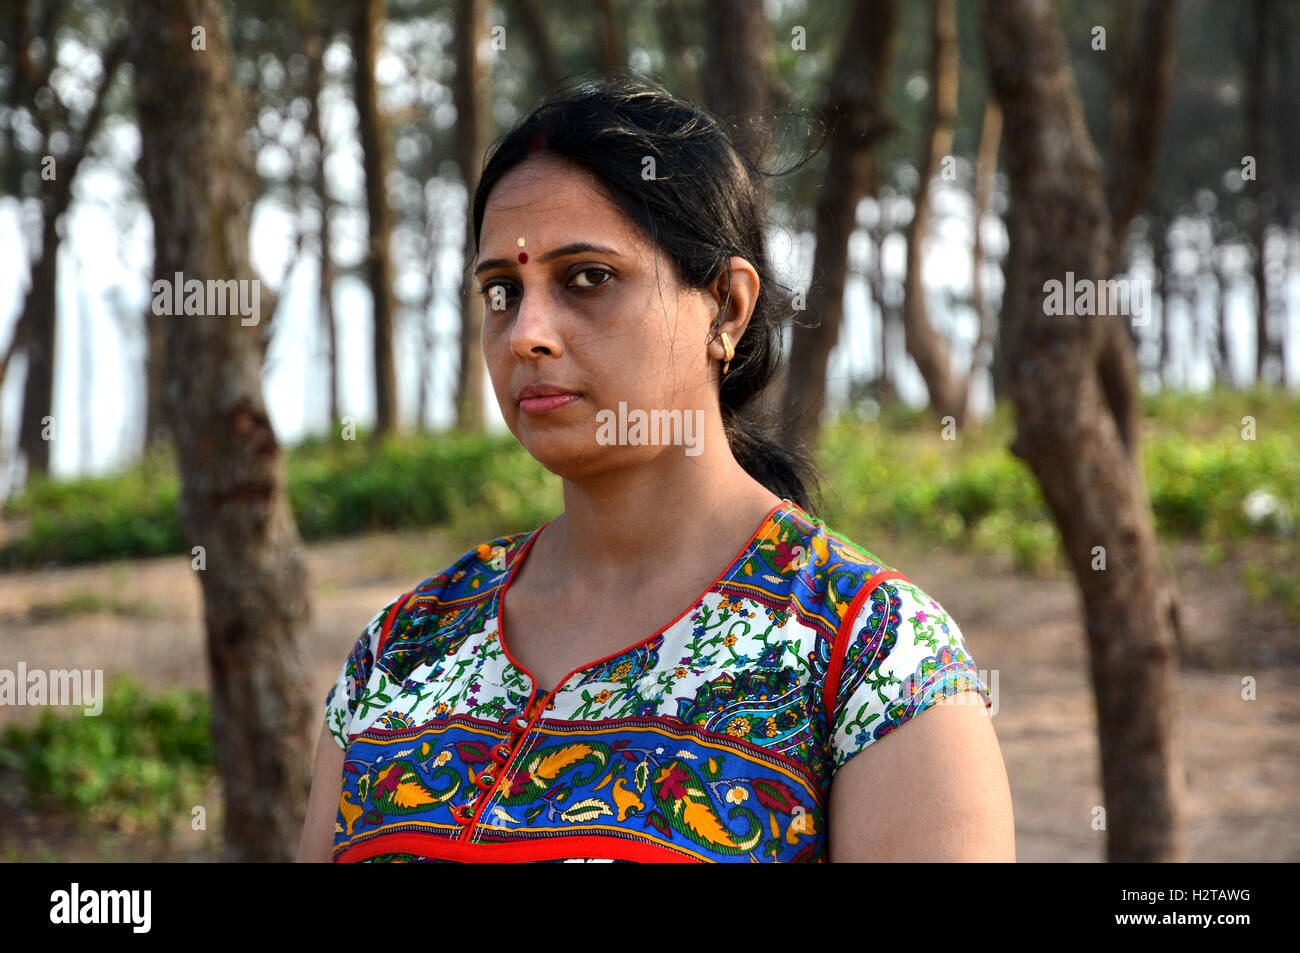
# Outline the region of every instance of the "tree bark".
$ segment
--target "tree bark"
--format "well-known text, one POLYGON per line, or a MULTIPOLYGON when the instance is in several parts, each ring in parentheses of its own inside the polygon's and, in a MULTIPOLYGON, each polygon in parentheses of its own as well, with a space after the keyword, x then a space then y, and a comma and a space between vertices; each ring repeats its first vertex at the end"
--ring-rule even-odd
POLYGON ((972 352, 971 368, 965 387, 965 410, 961 418, 969 427, 975 420, 971 403, 974 381, 981 378, 988 370, 993 358, 993 343, 996 337, 996 312, 989 305, 983 281, 984 247, 982 237, 983 224, 991 212, 1002 133, 1002 116, 996 100, 991 94, 986 102, 976 163, 973 207, 974 211, 972 254, 972 304, 979 321, 980 333, 972 352))
POLYGON ((733 142, 741 153, 752 162, 763 167, 771 146, 772 125, 768 94, 771 84, 769 78, 774 68, 773 44, 770 27, 760 0, 715 0, 705 5, 706 68, 703 74, 706 102, 710 111, 727 125, 733 142))
POLYGON ((955 0, 931 0, 931 45, 929 117, 918 168, 919 179, 914 201, 914 213, 907 229, 907 265, 903 311, 903 322, 907 352, 915 362, 928 390, 932 409, 941 417, 952 416, 960 427, 965 421, 968 380, 962 379, 953 369, 950 349, 944 338, 935 330, 928 315, 922 271, 925 245, 928 236, 933 177, 944 158, 950 156, 957 110, 958 56, 955 0))
POLYGON ((1246 116, 1246 134, 1248 138, 1248 153, 1255 158, 1256 178, 1252 184, 1255 203, 1255 218, 1253 224, 1254 259, 1252 272, 1256 293, 1256 383, 1264 383, 1267 360, 1272 348, 1269 335, 1269 316, 1271 305, 1265 262, 1269 216, 1268 206, 1273 198, 1271 190, 1271 157, 1267 135, 1267 110, 1269 63, 1268 28, 1269 0, 1254 0, 1252 7, 1252 63, 1244 64, 1247 75, 1246 116))
MULTIPOLYGON (((25 16, 16 21, 21 53, 16 58, 14 99, 33 116, 41 135, 40 156, 54 155, 53 140, 61 133, 71 144, 56 156, 53 179, 42 179, 41 210, 41 256, 35 261, 14 334, 13 347, 21 342, 27 359, 18 440, 19 449, 26 461, 26 477, 49 474, 50 444, 58 435, 57 423, 53 418, 53 388, 57 331, 57 263, 59 240, 58 223, 70 205, 73 182, 102 120, 106 96, 126 53, 125 35, 117 38, 102 53, 103 78, 80 130, 72 128, 68 108, 50 84, 50 68, 55 61, 60 4, 47 4, 36 34, 27 36, 25 16), (30 43, 37 38, 46 44, 46 68, 37 74, 30 56, 30 43), (42 88, 51 95, 53 105, 42 109, 36 100, 42 88), (47 437, 46 418, 54 425, 51 437, 47 437), (56 130, 55 116, 62 120, 56 130)), ((17 142, 11 138, 9 148, 17 152, 17 142)), ((8 370, 7 355, 0 371, 8 370)))
MULTIPOLYGON (((259 330, 238 315, 173 315, 166 318, 166 401, 181 467, 180 519, 189 545, 203 548, 200 570, 212 689, 213 731, 225 803, 224 837, 227 860, 285 861, 295 855, 311 781, 310 755, 320 716, 305 691, 307 666, 302 640, 310 614, 306 569, 286 494, 284 461, 262 399, 259 330)), ((249 214, 255 195, 253 158, 246 144, 246 104, 230 73, 221 0, 140 0, 139 17, 150 29, 138 31, 133 53, 141 145, 139 171, 155 230, 155 276, 171 284, 177 271, 187 280, 253 280, 248 248, 249 214), (206 50, 191 50, 191 28, 197 24, 206 28, 206 50)))
POLYGON ((600 33, 597 38, 598 52, 598 60, 604 69, 613 70, 627 65, 627 52, 624 27, 614 0, 595 0, 599 16, 593 20, 600 33))
POLYGON ((696 102, 704 100, 700 70, 691 57, 691 48, 684 22, 688 15, 682 8, 683 0, 656 0, 657 12, 656 19, 664 52, 672 63, 676 81, 676 87, 685 98, 696 102))
POLYGON ((552 42, 545 18, 537 0, 513 0, 513 7, 530 42, 530 46, 542 84, 549 89, 557 85, 562 78, 561 58, 552 42))
POLYGON ((814 281, 807 294, 807 309, 820 320, 815 324, 797 323, 793 329, 784 396, 783 444, 797 450, 806 450, 814 446, 824 406, 827 366, 838 339, 846 274, 847 244, 853 229, 857 204, 868 191, 871 178, 870 154, 877 142, 895 128, 883 102, 895 43, 900 4, 897 0, 858 0, 852 6, 839 57, 830 77, 824 112, 830 126, 827 167, 815 214, 814 281))
POLYGON ((301 25, 303 54, 306 60, 306 96, 308 100, 307 134, 317 145, 317 154, 312 177, 312 187, 318 198, 320 212, 319 243, 319 282, 318 301, 321 333, 326 345, 326 360, 329 426, 331 432, 340 419, 339 400, 336 322, 332 302, 334 271, 331 251, 332 241, 330 217, 334 204, 329 194, 325 171, 328 147, 320 119, 324 69, 323 57, 328 31, 319 20, 312 5, 304 5, 301 25))
MULTIPOLYGON (((1112 100, 1111 161, 1108 195, 1117 261, 1132 220, 1142 209, 1151 193, 1159 154, 1160 134, 1171 88, 1175 56, 1174 35, 1176 0, 1146 0, 1141 12, 1137 32, 1133 38, 1121 37, 1124 67, 1116 78, 1116 86, 1112 100)), ((1121 4, 1127 13, 1131 9, 1127 0, 1121 4)))
POLYGON ((1182 755, 1174 728, 1177 604, 1164 571, 1139 463, 1130 454, 1109 406, 1099 359, 1118 316, 1048 316, 1044 306, 1045 282, 1065 280, 1066 271, 1095 281, 1111 275, 1111 226, 1099 159, 1088 135, 1062 35, 1050 0, 984 0, 981 6, 982 29, 991 82, 1005 119, 1004 155, 1011 183, 1010 240, 1002 328, 1018 428, 1012 451, 1031 466, 1057 523, 1069 561, 1081 589, 1097 713, 1110 861, 1169 861, 1183 859, 1179 819, 1183 782, 1182 755))
POLYGON ((385 124, 378 107, 375 65, 382 38, 385 0, 361 0, 355 8, 352 30, 355 96, 363 154, 369 234, 366 270, 373 300, 373 350, 376 408, 375 439, 396 432, 396 387, 393 348, 393 320, 394 308, 390 251, 391 218, 387 201, 388 142, 385 124))
MULTIPOLYGON (((474 254, 472 202, 491 133, 490 72, 478 53, 488 37, 488 0, 457 0, 455 36, 456 73, 453 92, 457 113, 455 150, 466 192, 466 220, 464 260, 470 262, 474 254)), ((481 342, 484 303, 473 291, 473 281, 462 281, 460 292, 461 318, 456 405, 457 428, 464 431, 481 431, 484 426, 484 391, 485 372, 481 342)))

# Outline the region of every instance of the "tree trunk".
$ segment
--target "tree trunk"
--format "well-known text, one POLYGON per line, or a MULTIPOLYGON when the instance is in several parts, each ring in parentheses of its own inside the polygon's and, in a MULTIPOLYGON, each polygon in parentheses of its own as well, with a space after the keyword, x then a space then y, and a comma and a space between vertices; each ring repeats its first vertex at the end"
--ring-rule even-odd
POLYGON ((1156 275, 1156 296, 1160 300, 1161 310, 1157 372, 1162 389, 1170 384, 1169 365, 1171 314, 1171 303, 1175 296, 1174 282, 1170 277, 1168 253, 1168 223, 1158 218, 1152 221, 1151 235, 1153 262, 1156 275))
POLYGON ((971 403, 974 381, 983 378, 992 360, 992 348, 996 335, 996 312, 989 305, 982 277, 984 250, 982 235, 983 225, 990 214, 995 183, 1002 132, 1002 116, 996 100, 991 94, 986 102, 975 172, 972 259, 972 304, 979 321, 980 333, 972 353, 972 362, 965 388, 965 410, 961 418, 969 427, 975 420, 971 403))
MULTIPOLYGON (((1159 136, 1171 86, 1174 57, 1174 0, 1145 0, 1136 34, 1130 39, 1126 29, 1120 33, 1119 64, 1112 99, 1112 160, 1107 195, 1110 215, 1111 271, 1121 270, 1125 240, 1131 221, 1148 200, 1159 155, 1159 136)), ((1140 435, 1140 403, 1136 389, 1137 369, 1135 352, 1136 328, 1128 322, 1107 322, 1098 367, 1107 404, 1118 425, 1125 448, 1135 464, 1140 435)), ((1126 22, 1132 7, 1121 4, 1126 22)))
POLYGON ((605 70, 612 70, 627 66, 627 51, 623 25, 613 0, 596 0, 596 6, 600 15, 593 20, 599 32, 597 37, 598 61, 605 70))
POLYGON ((871 174, 870 154, 876 143, 895 127, 884 102, 899 15, 899 0, 858 0, 852 6, 840 53, 830 78, 824 111, 830 128, 826 171, 815 214, 815 255, 812 273, 816 279, 807 293, 807 308, 817 320, 814 324, 798 314, 792 336, 785 385, 782 443, 796 450, 814 447, 825 400, 827 366, 838 339, 846 274, 847 243, 854 227, 857 203, 868 193, 871 174))
MULTIPOLYGON (((1176 0, 1145 0, 1135 37, 1121 35, 1117 50, 1124 65, 1118 72, 1112 101, 1111 162, 1108 195, 1117 262, 1132 219, 1141 211, 1150 195, 1159 156, 1160 132, 1172 85, 1175 45, 1173 41, 1176 0)), ((1122 0, 1120 6, 1127 15, 1133 9, 1127 0, 1122 0)))
MULTIPOLYGON (((284 461, 263 402, 258 327, 244 324, 241 315, 179 315, 166 317, 166 401, 181 467, 180 519, 189 545, 202 548, 199 577, 203 593, 212 693, 214 739, 225 804, 224 840, 229 861, 285 861, 295 856, 311 781, 309 758, 320 716, 305 690, 306 660, 302 640, 309 618, 308 583, 299 540, 286 495, 284 461)), ((141 146, 139 172, 155 229, 155 276, 171 285, 178 271, 187 280, 253 280, 248 248, 249 212, 255 198, 254 163, 246 142, 245 100, 230 74, 221 0, 140 0, 140 21, 150 25, 136 36, 134 63, 141 146), (191 50, 191 28, 198 23, 206 28, 206 50, 191 50)))
MULTIPOLYGON (((57 38, 61 8, 57 5, 47 6, 34 34, 28 34, 27 10, 20 10, 13 24, 13 40, 19 48, 11 83, 11 106, 22 105, 33 116, 41 137, 38 156, 55 158, 52 178, 46 179, 42 168, 40 204, 41 218, 41 258, 32 265, 30 284, 23 299, 11 349, 0 365, 0 385, 15 347, 21 343, 28 358, 20 420, 18 446, 26 461, 26 477, 49 472, 50 442, 59 436, 52 412, 57 310, 58 221, 69 208, 74 180, 100 124, 104 112, 106 96, 126 52, 125 34, 117 37, 101 52, 103 77, 79 130, 73 127, 68 107, 51 84, 50 66, 58 59, 57 38), (46 44, 46 69, 37 72, 29 52, 34 40, 46 44), (68 144, 60 150, 53 146, 56 136, 68 144), (48 94, 48 102, 41 103, 40 92, 48 94), (47 432, 46 417, 54 427, 47 432)), ((7 144, 16 169, 18 144, 12 133, 7 144)))
POLYGON ((891 374, 892 368, 889 353, 891 314, 892 309, 888 299, 882 258, 884 245, 892 230, 891 216, 884 201, 877 191, 878 221, 867 230, 871 249, 871 263, 866 277, 872 300, 879 315, 879 371, 873 386, 875 396, 882 408, 893 400, 895 395, 891 374))
POLYGON ((907 352, 915 362, 928 390, 932 409, 941 417, 953 416, 959 426, 964 423, 967 383, 953 371, 950 349, 944 339, 934 328, 928 315, 923 278, 923 255, 928 233, 933 177, 945 157, 950 157, 957 106, 957 45, 955 0, 932 0, 929 119, 918 167, 919 179, 914 201, 914 213, 907 230, 907 266, 903 311, 903 322, 907 352))
POLYGON ((319 244, 319 280, 318 303, 321 318, 320 327, 326 350, 329 432, 333 431, 340 419, 339 404, 336 322, 332 302, 334 271, 331 251, 332 241, 330 217, 334 204, 329 194, 325 171, 328 148, 320 118, 324 68, 323 57, 327 31, 317 19, 311 6, 306 4, 303 8, 305 18, 301 24, 303 53, 307 63, 306 94, 308 100, 307 135, 317 143, 317 154, 312 177, 312 187, 318 198, 320 213, 319 244))
POLYGON ((673 73, 676 80, 675 88, 687 99, 698 102, 704 99, 700 70, 691 57, 691 48, 684 22, 687 16, 682 7, 683 0, 656 0, 657 12, 655 18, 660 34, 660 42, 665 54, 673 65, 673 73))
POLYGON ((1216 366, 1220 371, 1217 381, 1225 387, 1235 387, 1235 379, 1227 345, 1229 313, 1227 298, 1230 281, 1223 264, 1223 256, 1218 253, 1217 243, 1212 239, 1211 255, 1216 286, 1216 303, 1217 307, 1215 337, 1215 344, 1218 357, 1216 366))
POLYGON ((1011 183, 1010 240, 1002 326, 1009 385, 1017 408, 1018 432, 1012 448, 1034 471, 1058 527, 1082 594, 1097 712, 1110 861, 1169 861, 1183 859, 1179 819, 1183 778, 1181 750, 1174 730, 1177 604, 1163 569, 1140 465, 1126 446, 1110 408, 1099 358, 1118 316, 1048 316, 1043 305, 1046 281, 1065 281, 1068 270, 1083 279, 1100 280, 1111 275, 1110 222, 1099 160, 1088 135, 1062 35, 1051 0, 984 0, 981 6, 982 28, 992 86, 1004 113, 1006 165, 1011 183))
POLYGON ((355 101, 359 116, 369 228, 369 239, 366 268, 373 301, 374 372, 376 405, 375 439, 396 432, 396 389, 393 347, 393 318, 394 310, 390 253, 390 216, 387 199, 388 143, 385 125, 378 108, 375 65, 382 38, 385 0, 361 0, 355 8, 352 31, 354 65, 355 101))
MULTIPOLYGON (((456 73, 453 92, 457 113, 455 149, 462 179, 467 190, 464 259, 469 262, 474 254, 472 203, 481 167, 491 134, 490 72, 477 53, 488 38, 488 0, 457 0, 455 35, 456 73)), ((461 323, 459 342, 459 364, 456 395, 457 429, 467 431, 483 430, 485 372, 481 342, 483 311, 482 299, 473 293, 473 281, 463 281, 460 289, 461 323)))
POLYGON ((558 84, 562 78, 561 58, 552 42, 545 18, 537 0, 513 0, 513 7, 524 31, 527 35, 541 82, 548 89, 558 84))
POLYGON ((56 287, 58 247, 57 214, 47 206, 42 225, 42 255, 32 268, 30 285, 24 303, 27 337, 26 353, 27 361, 19 435, 19 447, 26 461, 26 477, 49 474, 50 442, 58 436, 57 424, 52 417, 53 378, 56 332, 56 287), (46 423, 54 425, 53 432, 47 438, 46 423))
POLYGON ((145 313, 146 357, 145 377, 146 397, 145 432, 143 444, 146 451, 164 442, 167 434, 167 414, 164 397, 166 350, 166 316, 153 314, 151 309, 145 313))
POLYGON ((1269 53, 1267 32, 1269 7, 1268 0, 1253 0, 1252 62, 1244 64, 1247 75, 1246 116, 1246 133, 1248 140, 1248 154, 1255 158, 1256 178, 1251 184, 1255 206, 1255 217, 1253 225, 1254 260, 1252 273, 1256 292, 1256 383, 1265 382, 1265 369, 1271 349, 1268 318, 1271 306, 1265 262, 1269 216, 1266 206, 1272 201, 1270 168, 1271 160, 1267 138, 1266 102, 1268 89, 1269 53))
POLYGON ((728 126, 730 135, 738 150, 751 161, 763 168, 771 143, 772 125, 768 94, 774 62, 771 31, 760 0, 715 0, 705 6, 706 67, 703 76, 707 108, 728 126))

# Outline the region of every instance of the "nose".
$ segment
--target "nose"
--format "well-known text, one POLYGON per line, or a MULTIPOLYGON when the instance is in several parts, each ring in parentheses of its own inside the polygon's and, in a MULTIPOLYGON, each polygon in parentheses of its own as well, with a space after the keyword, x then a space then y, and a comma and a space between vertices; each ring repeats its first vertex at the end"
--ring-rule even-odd
POLYGON ((511 346, 514 353, 523 361, 541 355, 558 356, 563 352, 558 327, 558 314, 554 303, 548 299, 544 291, 533 289, 532 293, 522 291, 511 333, 511 346))

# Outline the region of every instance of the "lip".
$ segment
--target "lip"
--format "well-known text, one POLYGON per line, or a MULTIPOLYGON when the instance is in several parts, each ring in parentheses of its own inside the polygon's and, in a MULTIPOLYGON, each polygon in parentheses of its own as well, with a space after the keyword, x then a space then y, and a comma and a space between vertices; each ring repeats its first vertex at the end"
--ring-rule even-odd
POLYGON ((580 398, 580 394, 556 385, 539 383, 526 385, 518 392, 517 399, 521 410, 532 413, 545 413, 573 402, 580 398))
POLYGON ((519 400, 519 406, 522 411, 537 414, 551 411, 567 405, 580 399, 581 395, 569 392, 533 397, 527 397, 519 400))

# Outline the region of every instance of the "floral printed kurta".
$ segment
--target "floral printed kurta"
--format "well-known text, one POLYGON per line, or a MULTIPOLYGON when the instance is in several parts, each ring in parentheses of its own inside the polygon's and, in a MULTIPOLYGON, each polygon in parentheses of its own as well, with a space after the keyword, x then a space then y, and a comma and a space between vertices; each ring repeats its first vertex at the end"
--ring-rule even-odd
POLYGON ((335 861, 826 861, 826 811, 833 775, 849 759, 943 698, 974 688, 987 708, 993 702, 955 623, 925 592, 792 502, 784 500, 771 510, 745 547, 699 599, 665 627, 637 644, 575 670, 548 693, 512 658, 498 621, 503 592, 540 529, 484 542, 379 611, 361 633, 326 701, 327 724, 346 755, 333 852, 335 861))

